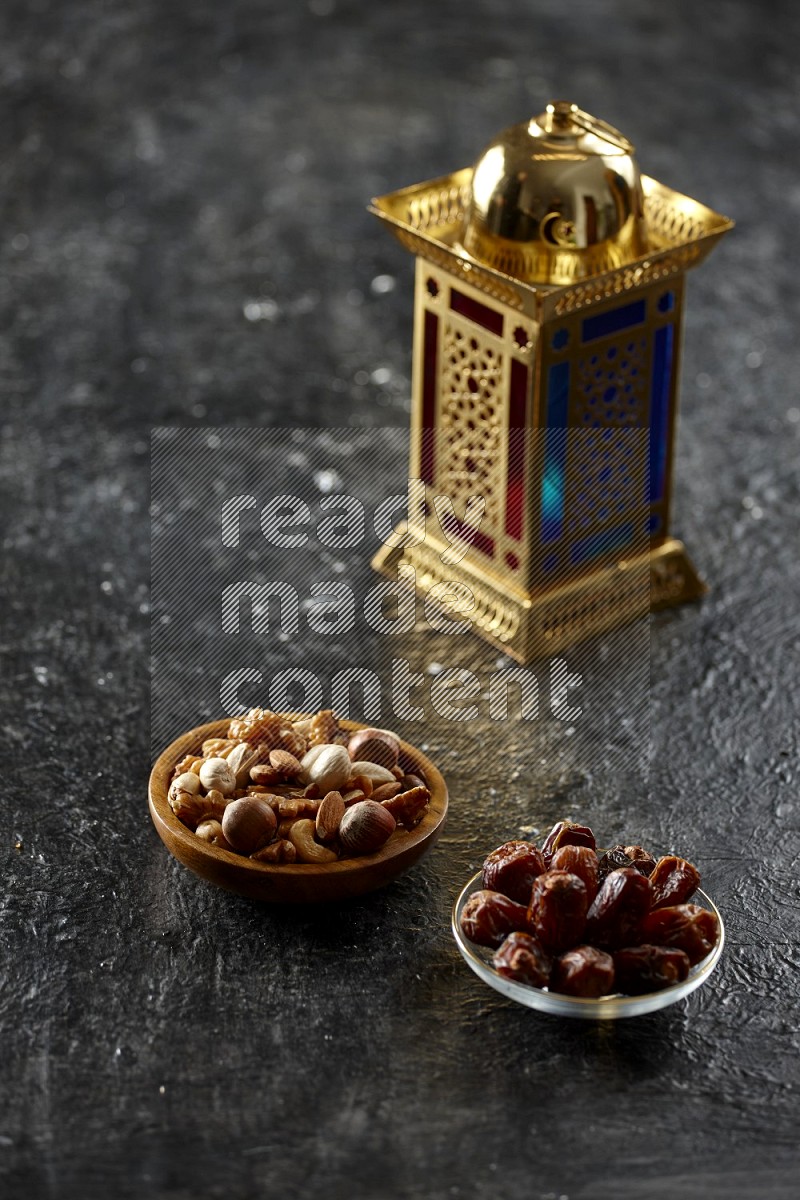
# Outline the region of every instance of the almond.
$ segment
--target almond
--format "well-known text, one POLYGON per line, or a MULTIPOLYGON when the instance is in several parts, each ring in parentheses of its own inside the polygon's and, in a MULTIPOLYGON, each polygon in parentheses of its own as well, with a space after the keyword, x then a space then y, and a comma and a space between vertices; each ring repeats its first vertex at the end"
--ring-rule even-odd
POLYGON ((371 798, 376 802, 381 803, 394 796, 402 790, 402 785, 398 780, 393 783, 386 783, 382 784, 373 791, 371 798))
POLYGON ((269 755, 269 760, 272 767, 279 772, 281 778, 288 782, 298 779, 304 770, 301 763, 294 755, 287 750, 281 749, 272 749, 269 755))
POLYGON ((338 791, 334 790, 327 793, 321 803, 316 815, 316 834, 319 839, 324 842, 332 841, 337 835, 341 821, 346 809, 344 799, 338 791))

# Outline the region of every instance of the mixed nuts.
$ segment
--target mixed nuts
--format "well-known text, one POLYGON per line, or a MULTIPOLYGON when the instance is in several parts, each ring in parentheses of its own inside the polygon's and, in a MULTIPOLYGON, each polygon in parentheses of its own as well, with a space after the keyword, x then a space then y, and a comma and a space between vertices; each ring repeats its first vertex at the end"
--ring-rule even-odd
POLYGON ((351 733, 341 727, 332 710, 322 710, 311 717, 291 718, 258 707, 230 721, 227 737, 206 739, 198 754, 188 754, 175 766, 167 797, 173 813, 202 840, 225 850, 271 864, 322 864, 379 851, 399 827, 412 831, 428 809, 431 794, 424 779, 400 766, 400 742, 391 731, 365 728, 351 733))
POLYGON ((686 979, 689 971, 712 951, 720 936, 716 913, 689 902, 701 881, 696 866, 673 854, 655 860, 643 847, 619 845, 598 854, 591 828, 560 820, 540 848, 526 841, 511 841, 490 852, 483 865, 482 889, 470 895, 461 913, 461 930, 471 942, 494 949, 493 966, 504 977, 570 996, 595 998, 617 993, 636 995, 659 990, 686 979))

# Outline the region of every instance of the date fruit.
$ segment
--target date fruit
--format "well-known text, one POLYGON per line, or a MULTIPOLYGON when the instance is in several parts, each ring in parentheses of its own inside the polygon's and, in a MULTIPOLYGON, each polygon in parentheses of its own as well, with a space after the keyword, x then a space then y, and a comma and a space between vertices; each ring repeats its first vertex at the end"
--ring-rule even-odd
POLYGON ((624 847, 624 851, 631 861, 631 864, 643 874, 649 876, 652 872, 655 866, 655 861, 651 854, 644 847, 636 845, 624 847))
POLYGON ((654 909, 644 918, 639 928, 639 937, 642 942, 684 951, 688 957, 690 965, 694 966, 707 956, 715 946, 719 936, 719 923, 716 914, 697 905, 685 904, 676 906, 654 909))
POLYGON ((619 949, 613 956, 617 989, 631 995, 638 995, 662 989, 685 980, 688 974, 690 965, 687 955, 681 950, 649 945, 619 949))
POLYGON ((528 911, 529 925, 545 949, 554 954, 558 954, 576 945, 582 939, 588 907, 587 887, 578 876, 567 872, 551 870, 534 880, 528 911))
POLYGON ((547 985, 551 970, 551 960, 537 940, 526 932, 514 932, 507 936, 493 957, 493 964, 498 973, 506 978, 515 980, 540 988, 547 985))
POLYGON ((665 856, 658 860, 650 876, 653 893, 652 908, 658 908, 682 904, 689 900, 700 884, 700 875, 696 867, 686 860, 676 856, 665 856))
POLYGON ((652 891, 649 879, 632 867, 625 867, 614 871, 605 879, 587 915, 585 935, 585 941, 592 945, 613 949, 623 947, 636 940, 635 934, 641 920, 650 909, 652 891))
POLYGON ((498 892, 484 889, 474 893, 465 904, 461 917, 461 927, 464 934, 469 940, 483 946, 496 947, 500 945, 509 933, 518 931, 531 932, 526 908, 498 892))
POLYGON ((542 848, 545 865, 549 868, 554 854, 559 848, 565 845, 578 845, 587 846, 594 851, 596 847, 595 836, 589 827, 563 820, 556 823, 547 838, 542 848))
POLYGON ((634 866, 633 860, 627 855, 623 846, 618 845, 606 851, 599 859, 598 868, 599 884, 603 883, 610 873, 621 868, 634 866))
POLYGON ((614 988, 615 977, 614 962, 610 954, 591 946, 583 945, 566 952, 557 959, 553 967, 550 982, 550 987, 552 991, 574 996, 594 998, 609 994, 614 988))
POLYGON ((490 853, 484 862, 482 880, 484 889, 500 892, 521 904, 528 905, 534 879, 544 872, 545 866, 541 851, 532 843, 517 840, 507 842, 490 853))
POLYGON ((595 851, 585 846, 567 845, 561 847, 553 856, 551 863, 551 870, 564 870, 581 878, 587 890, 588 903, 591 904, 597 893, 599 885, 598 876, 598 859, 595 851))
POLYGON ((489 853, 482 866, 481 890, 473 893, 463 906, 460 926, 466 938, 494 951, 491 961, 498 975, 567 996, 595 999, 619 994, 632 996, 665 989, 686 979, 690 969, 703 962, 719 944, 722 929, 716 913, 688 901, 700 884, 699 872, 690 862, 672 854, 657 860, 639 844, 619 844, 598 853, 590 827, 563 820, 554 826, 541 849, 524 840, 510 840, 489 853))

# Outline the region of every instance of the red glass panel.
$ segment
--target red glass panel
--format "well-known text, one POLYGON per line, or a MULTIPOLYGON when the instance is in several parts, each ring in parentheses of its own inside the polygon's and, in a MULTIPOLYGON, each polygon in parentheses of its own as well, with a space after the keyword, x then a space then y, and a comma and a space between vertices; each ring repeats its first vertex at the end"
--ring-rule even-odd
POLYGON ((510 372, 509 403, 508 459, 505 519, 505 533, 518 541, 522 539, 525 483, 525 431, 528 384, 528 368, 516 359, 512 359, 510 372))
POLYGON ((473 299, 452 287, 450 305, 451 309, 498 336, 502 336, 503 328, 503 314, 478 301, 473 299))
POLYGON ((422 480, 433 487, 435 466, 436 408, 436 391, 438 348, 438 318, 434 313, 426 312, 424 318, 423 347, 422 408, 422 419, 420 467, 422 480))
POLYGON ((474 530, 459 522, 455 517, 445 513, 440 518, 442 528, 452 539, 463 535, 465 541, 467 541, 470 547, 478 550, 490 558, 494 556, 495 543, 493 538, 478 529, 474 530))

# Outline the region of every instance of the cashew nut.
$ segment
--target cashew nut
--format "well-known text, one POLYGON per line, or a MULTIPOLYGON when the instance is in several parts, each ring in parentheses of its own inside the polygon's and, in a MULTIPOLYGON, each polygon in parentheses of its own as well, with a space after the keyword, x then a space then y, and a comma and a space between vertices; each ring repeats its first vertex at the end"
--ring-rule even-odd
POLYGON ((306 863, 329 863, 337 860, 337 855, 334 851, 320 845, 314 840, 315 822, 309 819, 302 819, 295 822, 289 830, 289 839, 294 846, 299 860, 306 863))

